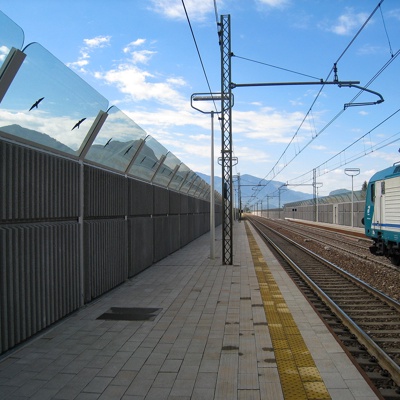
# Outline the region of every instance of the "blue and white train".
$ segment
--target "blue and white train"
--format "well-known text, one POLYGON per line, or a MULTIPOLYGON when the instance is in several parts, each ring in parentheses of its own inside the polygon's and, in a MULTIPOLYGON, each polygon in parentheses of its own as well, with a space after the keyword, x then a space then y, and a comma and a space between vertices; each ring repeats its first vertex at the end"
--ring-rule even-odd
POLYGON ((375 241, 370 248, 371 253, 376 255, 388 257, 394 265, 400 265, 400 162, 373 175, 368 184, 365 209, 363 222, 365 227, 365 235, 375 241))

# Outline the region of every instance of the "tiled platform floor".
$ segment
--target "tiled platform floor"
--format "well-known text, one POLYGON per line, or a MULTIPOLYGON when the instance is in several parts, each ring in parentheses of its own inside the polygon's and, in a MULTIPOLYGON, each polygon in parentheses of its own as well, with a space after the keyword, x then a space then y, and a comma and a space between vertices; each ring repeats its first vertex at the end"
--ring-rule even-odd
MULTIPOLYGON (((0 361, 0 400, 35 399, 156 399, 263 399, 276 400, 283 399, 280 381, 264 310, 257 279, 243 222, 234 225, 234 266, 221 265, 221 232, 217 229, 216 260, 209 260, 209 235, 205 235, 84 308, 0 361), (154 307, 163 309, 153 321, 111 321, 95 319, 112 307, 154 307)), ((348 400, 353 399, 372 400, 376 397, 326 328, 262 242, 256 240, 311 353, 332 399, 348 400)))

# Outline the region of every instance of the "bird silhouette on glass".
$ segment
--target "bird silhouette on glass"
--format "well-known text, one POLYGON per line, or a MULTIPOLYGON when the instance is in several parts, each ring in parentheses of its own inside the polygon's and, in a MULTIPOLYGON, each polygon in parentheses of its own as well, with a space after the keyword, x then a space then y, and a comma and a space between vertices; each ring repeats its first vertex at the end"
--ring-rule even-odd
POLYGON ((111 142, 112 138, 111 137, 103 147, 104 148, 111 142))
POLYGON ((74 126, 71 130, 74 130, 76 128, 80 129, 79 128, 82 122, 86 120, 86 118, 82 118, 84 119, 79 120, 74 126))
POLYGON ((38 108, 39 103, 45 98, 43 97, 39 99, 30 107, 29 111, 30 111, 35 108, 38 108))
POLYGON ((124 153, 125 156, 130 150, 133 146, 132 144, 124 153))

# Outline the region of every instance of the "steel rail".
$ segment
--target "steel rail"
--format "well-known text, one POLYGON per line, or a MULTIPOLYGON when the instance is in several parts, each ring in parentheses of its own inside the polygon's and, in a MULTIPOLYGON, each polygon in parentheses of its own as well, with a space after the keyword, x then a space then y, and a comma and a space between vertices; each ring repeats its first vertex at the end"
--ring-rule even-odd
MULTIPOLYGON (((366 347, 368 352, 376 358, 381 367, 387 371, 391 376, 392 380, 398 385, 400 385, 400 366, 395 363, 388 355, 388 354, 375 343, 366 332, 359 327, 324 291, 310 278, 302 270, 272 239, 268 237, 250 220, 253 226, 257 231, 290 265, 302 278, 323 300, 340 318, 345 326, 356 336, 358 341, 366 347)), ((390 303, 389 305, 399 310, 400 304, 391 299, 382 293, 374 289, 360 280, 309 250, 290 239, 275 231, 274 233, 311 256, 315 258, 322 263, 346 276, 350 280, 355 282, 358 286, 362 285, 364 289, 382 299, 386 302, 390 303)))
MULTIPOLYGON (((340 246, 341 245, 333 244, 330 241, 335 234, 336 236, 335 240, 340 243, 348 244, 349 243, 337 237, 338 236, 337 232, 330 232, 320 228, 316 227, 311 227, 304 225, 300 226, 296 226, 288 224, 284 224, 283 228, 289 231, 298 235, 303 235, 303 237, 308 238, 323 245, 327 245, 338 251, 344 252, 344 253, 367 262, 377 264, 383 267, 391 269, 395 271, 399 271, 399 268, 390 263, 388 260, 376 260, 372 260, 366 259, 364 255, 340 246), (319 237, 315 237, 314 235, 319 235, 314 231, 317 230, 320 232, 319 237)), ((370 254, 369 249, 364 246, 357 243, 352 243, 353 246, 361 251, 368 251, 368 254, 370 254)), ((358 236, 356 240, 359 240, 358 236)), ((257 222, 261 223, 260 221, 257 222)))

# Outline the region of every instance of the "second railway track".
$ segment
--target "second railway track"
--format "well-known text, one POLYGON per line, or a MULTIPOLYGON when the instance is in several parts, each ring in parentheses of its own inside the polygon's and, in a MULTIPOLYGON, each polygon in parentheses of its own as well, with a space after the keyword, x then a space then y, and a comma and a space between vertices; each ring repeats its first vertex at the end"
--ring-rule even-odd
POLYGON ((329 262, 267 226, 255 218, 247 219, 275 251, 284 259, 283 266, 288 269, 290 274, 297 284, 303 287, 303 292, 308 292, 309 299, 316 309, 320 309, 320 315, 326 315, 325 321, 356 360, 384 399, 400 399, 400 304, 329 262), (323 305, 317 304, 322 301, 323 305))

